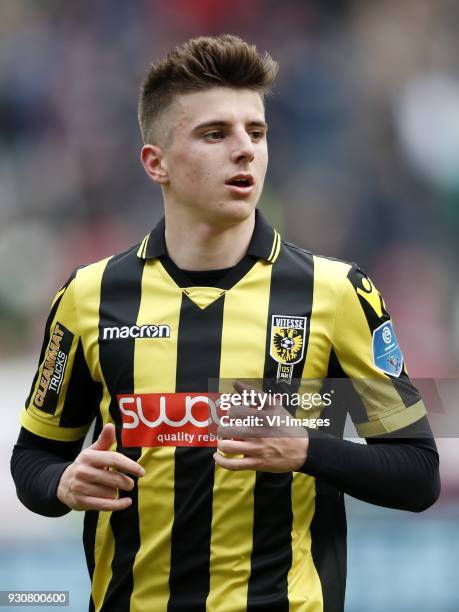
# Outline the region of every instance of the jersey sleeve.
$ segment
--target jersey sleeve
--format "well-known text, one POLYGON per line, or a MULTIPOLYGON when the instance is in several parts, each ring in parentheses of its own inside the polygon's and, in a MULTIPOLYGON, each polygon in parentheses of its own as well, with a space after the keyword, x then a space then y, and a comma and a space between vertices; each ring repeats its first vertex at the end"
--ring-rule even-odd
POLYGON ((337 308, 333 338, 333 349, 340 368, 351 382, 360 399, 360 408, 350 412, 358 433, 362 437, 371 437, 393 432, 403 428, 420 419, 426 414, 424 405, 418 391, 409 379, 403 357, 390 316, 387 311, 382 297, 366 274, 354 264, 347 274, 337 308))
POLYGON ((22 410, 20 420, 22 426, 32 433, 45 438, 61 441, 75 441, 84 437, 94 417, 101 396, 101 385, 92 379, 84 354, 82 341, 78 329, 78 319, 74 296, 76 277, 76 272, 58 292, 52 304, 46 327, 38 366, 29 395, 22 410))

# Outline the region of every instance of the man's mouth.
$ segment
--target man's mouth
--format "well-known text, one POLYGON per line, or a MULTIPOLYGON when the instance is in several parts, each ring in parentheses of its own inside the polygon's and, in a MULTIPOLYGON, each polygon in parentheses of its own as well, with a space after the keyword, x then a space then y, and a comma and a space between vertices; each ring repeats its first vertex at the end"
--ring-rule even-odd
POLYGON ((254 180, 252 175, 248 173, 238 173, 229 179, 225 182, 227 185, 231 185, 239 187, 246 187, 254 185, 254 180))
POLYGON ((225 180, 225 184, 234 192, 244 194, 250 193, 254 184, 254 180, 252 175, 243 173, 235 175, 226 181, 225 180))

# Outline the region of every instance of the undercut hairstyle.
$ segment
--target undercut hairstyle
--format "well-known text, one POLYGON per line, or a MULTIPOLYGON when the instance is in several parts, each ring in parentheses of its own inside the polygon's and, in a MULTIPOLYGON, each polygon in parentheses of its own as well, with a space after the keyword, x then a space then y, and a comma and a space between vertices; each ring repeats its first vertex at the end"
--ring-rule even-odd
POLYGON ((152 64, 141 86, 138 113, 140 129, 144 143, 159 144, 159 128, 160 118, 172 103, 177 95, 207 90, 216 87, 225 87, 241 89, 249 89, 259 92, 263 100, 274 80, 278 70, 278 65, 267 52, 260 54, 255 47, 235 36, 226 34, 216 37, 201 37, 193 39, 173 49, 162 59, 152 64))

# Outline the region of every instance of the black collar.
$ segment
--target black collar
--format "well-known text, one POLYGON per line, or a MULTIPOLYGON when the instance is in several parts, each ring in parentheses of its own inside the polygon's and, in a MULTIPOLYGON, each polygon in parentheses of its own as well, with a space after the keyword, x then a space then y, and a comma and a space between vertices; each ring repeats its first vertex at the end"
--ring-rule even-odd
MULTIPOLYGON (((278 256, 280 250, 281 240, 279 233, 267 222, 259 210, 255 210, 255 225, 251 240, 248 249, 247 254, 256 258, 265 260, 270 263, 274 263, 278 256)), ((141 258, 146 259, 155 259, 167 254, 165 240, 165 219, 163 217, 149 235, 145 237, 140 245, 137 255, 141 258)))

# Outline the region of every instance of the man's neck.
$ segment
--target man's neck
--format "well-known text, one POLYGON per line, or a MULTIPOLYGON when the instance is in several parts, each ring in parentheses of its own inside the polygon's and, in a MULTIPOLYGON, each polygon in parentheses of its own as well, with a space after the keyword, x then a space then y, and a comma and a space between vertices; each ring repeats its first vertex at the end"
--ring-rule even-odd
POLYGON ((255 210, 247 219, 226 227, 216 228, 204 221, 189 223, 181 216, 177 216, 166 211, 166 217, 165 238, 168 255, 179 268, 192 271, 224 269, 235 265, 245 256, 252 236, 255 222, 255 210))

